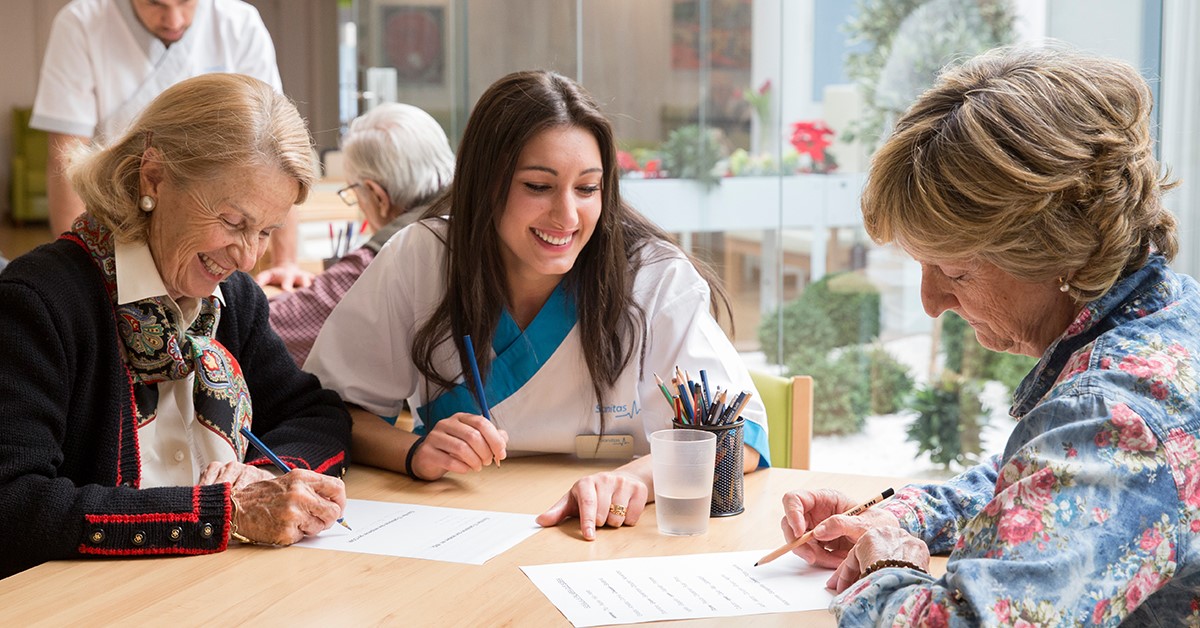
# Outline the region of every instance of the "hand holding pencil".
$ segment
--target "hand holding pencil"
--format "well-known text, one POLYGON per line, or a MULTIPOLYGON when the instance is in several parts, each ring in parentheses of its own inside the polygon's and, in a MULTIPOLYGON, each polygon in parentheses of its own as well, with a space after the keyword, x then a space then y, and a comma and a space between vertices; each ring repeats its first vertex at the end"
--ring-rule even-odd
POLYGON ((785 514, 781 526, 789 542, 760 559, 755 565, 761 565, 776 559, 789 551, 795 551, 801 558, 814 565, 827 568, 834 568, 841 564, 855 543, 868 529, 879 526, 899 527, 898 521, 884 510, 868 510, 890 496, 895 492, 890 488, 866 502, 859 504, 840 492, 829 490, 812 491, 806 489, 788 493, 783 498, 785 514), (809 543, 815 540, 820 541, 825 551, 814 549, 809 543), (859 521, 845 519, 853 516, 863 516, 859 521))
POLYGON ((229 494, 231 503, 230 520, 230 540, 237 538, 244 541, 281 545, 293 544, 306 536, 313 536, 339 522, 346 503, 345 486, 341 479, 305 469, 294 469, 254 435, 248 427, 242 427, 241 432, 256 449, 282 471, 284 475, 242 485, 232 482, 229 494))
POLYGON ((477 472, 494 463, 498 468, 507 455, 508 433, 497 427, 492 417, 471 337, 467 335, 463 337, 465 351, 463 356, 466 363, 465 384, 478 405, 479 413, 458 412, 435 423, 429 431, 410 445, 404 469, 410 476, 429 481, 439 479, 449 472, 462 473, 477 472))

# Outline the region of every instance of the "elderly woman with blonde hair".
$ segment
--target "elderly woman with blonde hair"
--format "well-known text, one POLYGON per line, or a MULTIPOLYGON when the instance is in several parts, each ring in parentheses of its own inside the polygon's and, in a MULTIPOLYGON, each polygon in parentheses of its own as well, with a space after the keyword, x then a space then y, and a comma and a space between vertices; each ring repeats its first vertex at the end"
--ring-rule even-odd
POLYGON ((448 187, 453 177, 455 159, 445 132, 435 119, 423 110, 407 104, 384 103, 352 121, 342 143, 348 185, 337 192, 343 201, 360 208, 374 234, 364 245, 348 253, 315 278, 308 288, 280 294, 272 299, 270 321, 298 366, 304 363, 321 328, 330 313, 393 234, 418 219, 429 204, 448 187))
POLYGON ((313 179, 308 130, 292 103, 259 80, 235 74, 208 74, 178 83, 158 96, 116 143, 77 154, 67 174, 88 209, 61 238, 12 261, 0 278, 0 414, 5 436, 0 451, 0 577, 54 559, 202 554, 225 550, 232 541, 288 544, 328 528, 343 514, 350 419, 338 396, 296 367, 267 323, 267 300, 249 274, 274 230, 280 228, 293 204, 303 202, 313 179), (254 451, 241 431, 247 427, 294 469, 277 478, 264 451, 254 451))
POLYGON ((1169 185, 1153 155, 1150 127, 1151 95, 1144 80, 1126 63, 1053 48, 994 51, 950 69, 897 122, 894 133, 875 156, 862 202, 866 228, 878 242, 895 242, 922 264, 922 301, 930 317, 954 310, 973 327, 981 344, 991 349, 1039 357, 1040 361, 1015 392, 1011 413, 1018 421, 1003 453, 947 482, 904 487, 891 501, 857 516, 840 515, 855 504, 837 491, 796 491, 785 496, 784 536, 792 540, 812 529, 816 538, 795 552, 813 564, 836 569, 828 586, 844 593, 832 605, 842 625, 1196 625, 1200 620, 1200 400, 1196 383, 1200 345, 1200 294, 1195 281, 1166 267, 1177 248, 1174 219, 1160 201, 1169 185), (951 553, 943 578, 927 574, 930 553, 951 553))

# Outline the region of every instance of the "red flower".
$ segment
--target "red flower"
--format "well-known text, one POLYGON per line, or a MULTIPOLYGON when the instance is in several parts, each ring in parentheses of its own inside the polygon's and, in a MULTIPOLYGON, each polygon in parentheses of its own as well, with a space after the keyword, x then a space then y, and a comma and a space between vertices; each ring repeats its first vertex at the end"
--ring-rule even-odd
POLYGON ((621 171, 635 171, 639 169, 639 166, 636 159, 631 153, 624 151, 618 151, 617 156, 618 166, 621 171))
POLYGON ((822 163, 825 159, 825 150, 831 143, 829 137, 833 135, 833 131, 822 121, 802 121, 793 124, 793 133, 790 141, 799 154, 808 154, 814 163, 822 163))
POLYGON ((1151 550, 1157 548, 1163 540, 1162 535, 1154 528, 1148 528, 1143 533, 1140 543, 1141 550, 1151 550))
POLYGON ((1000 519, 998 526, 998 532, 1001 539, 1011 546, 1029 541, 1042 530, 1042 524, 1040 516, 1036 513, 1025 508, 1017 507, 1003 514, 1000 519))

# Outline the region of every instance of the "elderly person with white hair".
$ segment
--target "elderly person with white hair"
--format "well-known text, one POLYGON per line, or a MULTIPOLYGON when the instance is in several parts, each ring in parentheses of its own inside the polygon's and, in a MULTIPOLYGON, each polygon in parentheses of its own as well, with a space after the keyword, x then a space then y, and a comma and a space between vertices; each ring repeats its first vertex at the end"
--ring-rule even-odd
POLYGON ((278 295, 272 302, 270 320, 272 326, 283 339, 297 365, 303 364, 326 318, 391 236, 420 217, 424 210, 450 183, 454 169, 454 156, 444 131, 428 113, 411 105, 386 103, 355 119, 342 141, 348 185, 337 192, 344 202, 361 208, 374 234, 366 244, 344 256, 316 278, 308 288, 278 295))

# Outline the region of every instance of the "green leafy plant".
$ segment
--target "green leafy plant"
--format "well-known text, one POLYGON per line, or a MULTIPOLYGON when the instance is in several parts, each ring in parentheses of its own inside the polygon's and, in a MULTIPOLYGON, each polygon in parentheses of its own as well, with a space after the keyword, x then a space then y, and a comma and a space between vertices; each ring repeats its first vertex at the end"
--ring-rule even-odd
POLYGON ((866 43, 866 50, 847 54, 846 72, 863 93, 865 113, 848 128, 844 136, 847 141, 863 140, 871 150, 887 132, 892 120, 907 108, 916 97, 933 83, 937 73, 946 63, 1013 42, 1015 14, 1010 0, 858 0, 855 15, 844 27, 851 43, 866 43))
POLYGON ((871 414, 889 414, 903 408, 914 384, 906 368, 880 347, 861 347, 855 346, 829 352, 806 349, 793 354, 786 363, 787 372, 792 375, 814 375, 814 433, 821 435, 857 433, 862 430, 866 417, 871 414))
POLYGON ((782 315, 783 351, 784 359, 804 347, 827 351, 836 347, 873 342, 878 337, 880 330, 880 294, 860 273, 848 272, 828 275, 808 286, 799 297, 764 317, 759 329, 759 341, 769 354, 779 345, 779 320, 782 315))
POLYGON ((738 148, 731 153, 728 160, 728 175, 733 177, 746 176, 766 176, 783 174, 788 175, 794 174, 800 167, 800 155, 791 147, 783 149, 779 165, 773 154, 761 153, 752 155, 744 149, 738 148))
POLYGON ((710 127, 702 131, 699 125, 685 125, 672 131, 660 149, 662 157, 662 165, 670 177, 695 179, 709 186, 714 185, 719 182, 722 173, 718 168, 718 164, 726 156, 720 130, 710 127))
POLYGON ((944 378, 916 391, 912 406, 917 415, 907 430, 908 439, 917 443, 919 451, 928 452, 932 461, 944 465, 955 463, 966 464, 973 461, 981 449, 980 441, 983 413, 979 397, 979 387, 978 382, 964 378, 947 371, 944 378))
POLYGON ((831 356, 814 350, 806 350, 792 355, 786 366, 790 375, 812 375, 814 379, 814 406, 813 433, 819 435, 852 434, 862 430, 870 403, 869 390, 865 385, 865 371, 855 356, 831 356))
POLYGON ((800 296, 765 318, 759 329, 759 339, 766 351, 771 354, 780 343, 786 371, 793 375, 813 375, 815 379, 814 414, 814 434, 843 434, 861 431, 867 414, 890 414, 902 408, 912 388, 912 381, 906 369, 881 348, 869 345, 878 337, 880 329, 880 304, 878 291, 858 273, 841 273, 828 276, 808 286, 800 296))
POLYGON ((867 364, 868 368, 867 379, 870 385, 870 413, 874 415, 891 414, 907 408, 914 386, 914 382, 907 368, 881 347, 875 345, 867 352, 868 358, 867 364))

